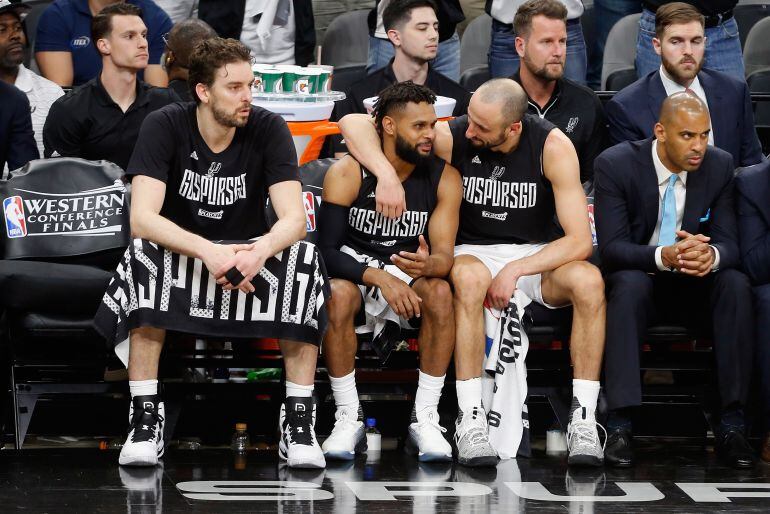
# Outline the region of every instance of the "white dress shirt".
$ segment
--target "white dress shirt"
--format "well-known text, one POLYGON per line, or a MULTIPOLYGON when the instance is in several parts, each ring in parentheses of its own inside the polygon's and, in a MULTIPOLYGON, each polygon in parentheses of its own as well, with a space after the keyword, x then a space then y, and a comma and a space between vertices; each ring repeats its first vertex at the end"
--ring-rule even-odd
MULTIPOLYGON (((685 87, 677 83, 669 77, 662 65, 661 64, 660 71, 661 80, 667 96, 670 96, 675 93, 685 91, 688 89, 702 100, 708 109, 708 103, 705 92, 701 85, 697 76, 694 79, 688 88, 685 87)), ((709 122, 711 129, 708 138, 708 144, 714 147, 714 128, 710 118, 709 122)))
MULTIPOLYGON (((657 177, 659 188, 659 196, 660 200, 657 220, 655 228, 651 238, 648 244, 652 246, 657 246, 655 254, 655 260, 657 268, 661 271, 671 271, 664 264, 662 260, 662 246, 658 246, 658 243, 662 221, 663 211, 663 200, 668 184, 670 178, 674 173, 669 170, 662 162, 659 157, 657 150, 657 139, 652 142, 652 157, 657 177)), ((686 198, 686 185, 689 172, 683 171, 678 172, 679 180, 675 181, 674 189, 676 204, 676 231, 681 230, 682 223, 686 198)), ((714 263, 711 270, 717 270, 720 259, 718 248, 710 245, 714 250, 715 254, 714 263)))

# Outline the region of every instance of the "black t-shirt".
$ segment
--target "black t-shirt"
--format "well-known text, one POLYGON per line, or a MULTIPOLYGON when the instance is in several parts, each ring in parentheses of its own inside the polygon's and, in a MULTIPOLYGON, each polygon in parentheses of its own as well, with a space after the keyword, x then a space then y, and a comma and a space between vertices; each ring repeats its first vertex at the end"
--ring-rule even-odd
POLYGON ((348 231, 344 244, 363 254, 372 256, 388 264, 390 255, 402 251, 415 252, 419 246, 419 235, 423 235, 428 239, 426 231, 429 219, 437 203, 439 184, 446 162, 437 157, 431 157, 417 165, 411 174, 402 183, 408 210, 397 219, 389 219, 376 211, 375 191, 377 183, 376 177, 362 167, 362 182, 356 199, 351 205, 348 215, 348 231))
POLYGON ((168 88, 174 91, 183 102, 189 102, 193 101, 188 83, 186 80, 174 79, 169 81, 168 88))
MULTIPOLYGON (((606 120, 601 102, 597 96, 591 89, 566 79, 558 79, 552 96, 542 109, 534 100, 528 99, 528 112, 553 123, 570 139, 574 146, 579 159, 581 182, 585 182, 593 178, 593 163, 596 157, 608 146, 606 120)), ((518 70, 511 78, 521 84, 518 70)))
POLYGON ((269 187, 275 183, 291 180, 299 181, 296 152, 291 135, 286 124, 280 116, 258 107, 252 107, 247 126, 237 129, 229 147, 217 154, 211 151, 201 136, 198 128, 195 103, 170 105, 149 115, 142 126, 136 146, 127 170, 127 175, 146 175, 165 182, 167 186, 165 198, 160 214, 183 228, 210 240, 243 240, 262 235, 269 230, 265 210, 269 187))
POLYGON ((78 157, 90 160, 107 160, 116 164, 125 170, 128 164, 142 124, 148 114, 180 99, 171 89, 157 88, 137 80, 135 100, 125 113, 114 101, 103 87, 99 76, 76 88, 68 94, 57 99, 52 105, 47 116, 43 131, 44 157, 78 157))
MULTIPOLYGON (((347 114, 356 113, 367 113, 366 109, 363 103, 365 99, 376 96, 384 89, 398 82, 392 69, 393 59, 387 66, 369 75, 350 86, 345 99, 336 103, 331 117, 332 121, 338 121, 347 114)), ((452 115, 456 117, 466 114, 471 95, 465 88, 438 72, 429 67, 425 84, 436 95, 456 99, 452 115)), ((348 152, 340 136, 332 138, 333 152, 348 152)))
POLYGON ((452 165, 460 171, 463 179, 463 196, 457 240, 457 244, 508 244, 547 243, 559 237, 560 230, 556 222, 555 200, 551 183, 544 175, 542 169, 543 147, 550 131, 556 128, 553 124, 527 113, 522 120, 523 126, 521 138, 517 148, 506 154, 495 152, 488 149, 476 149, 465 136, 468 126, 467 115, 449 122, 453 140, 452 165))

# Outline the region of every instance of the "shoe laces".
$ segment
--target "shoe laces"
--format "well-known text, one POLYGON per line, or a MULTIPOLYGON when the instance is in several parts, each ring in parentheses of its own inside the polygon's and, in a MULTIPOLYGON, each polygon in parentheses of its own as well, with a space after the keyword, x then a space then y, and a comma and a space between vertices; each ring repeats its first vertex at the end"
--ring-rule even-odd
POLYGON ((573 419, 567 432, 567 444, 571 449, 574 443, 579 446, 584 445, 592 445, 596 442, 594 438, 599 438, 598 431, 594 428, 597 427, 604 433, 604 441, 602 445, 602 450, 605 449, 607 441, 607 433, 604 427, 596 421, 579 419, 573 419))
POLYGON ((287 416, 288 420, 287 427, 289 442, 294 444, 313 445, 312 413, 308 411, 303 412, 295 411, 290 411, 287 416))
POLYGON ((422 430, 424 428, 431 429, 435 429, 443 433, 444 433, 448 430, 439 424, 439 417, 437 412, 433 409, 429 409, 425 415, 421 416, 423 418, 417 420, 417 424, 418 428, 422 430))
POLYGON ((483 411, 476 407, 475 406, 469 415, 463 414, 460 425, 462 430, 461 430, 472 444, 482 444, 489 443, 488 425, 483 411))
POLYGON ((131 442, 142 442, 156 439, 156 428, 160 429, 165 418, 159 413, 157 405, 151 408, 145 405, 140 409, 134 409, 130 427, 133 431, 131 442))
POLYGON ((358 417, 356 413, 354 418, 351 414, 351 410, 344 408, 341 409, 337 409, 335 413, 335 419, 334 428, 341 427, 346 425, 350 425, 356 428, 358 427, 358 417))

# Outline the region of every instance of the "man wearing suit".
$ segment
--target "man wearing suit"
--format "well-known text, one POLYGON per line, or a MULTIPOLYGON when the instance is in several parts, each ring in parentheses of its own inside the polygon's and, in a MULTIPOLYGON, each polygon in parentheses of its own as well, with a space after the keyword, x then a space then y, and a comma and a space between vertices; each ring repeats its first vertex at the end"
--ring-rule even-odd
POLYGON ((29 101, 24 93, 12 85, 0 81, 0 173, 7 161, 9 170, 14 170, 25 165, 28 161, 39 158, 37 146, 35 142, 32 126, 29 101))
POLYGON ((610 411, 605 461, 614 466, 629 466, 633 464, 631 441, 631 415, 634 407, 641 404, 639 350, 649 322, 684 322, 701 332, 711 332, 721 406, 720 426, 714 428, 717 453, 733 467, 748 467, 754 464, 754 453, 744 437, 744 409, 751 371, 751 353, 754 334, 751 291, 748 277, 734 268, 740 263, 733 199, 733 162, 728 153, 707 144, 710 132, 709 112, 701 99, 689 92, 679 92, 666 99, 654 128, 655 138, 619 144, 602 153, 595 162, 597 235, 607 291, 607 329, 605 356, 605 387, 610 411))
POLYGON ((621 91, 607 104, 606 109, 611 143, 616 144, 625 141, 634 141, 651 137, 662 102, 668 96, 679 91, 689 90, 699 97, 710 111, 712 131, 708 143, 732 154, 734 167, 753 165, 763 160, 761 146, 755 131, 752 107, 747 83, 721 72, 702 68, 706 43, 704 32, 704 17, 694 6, 678 2, 661 6, 656 13, 656 36, 653 40, 654 50, 661 56, 661 68, 647 75, 621 91))
POLYGON ((741 255, 743 267, 754 285, 754 293, 757 342, 756 360, 760 373, 763 408, 763 419, 765 434, 762 441, 761 458, 770 464, 770 160, 759 165, 743 170, 736 178, 738 225, 741 255))

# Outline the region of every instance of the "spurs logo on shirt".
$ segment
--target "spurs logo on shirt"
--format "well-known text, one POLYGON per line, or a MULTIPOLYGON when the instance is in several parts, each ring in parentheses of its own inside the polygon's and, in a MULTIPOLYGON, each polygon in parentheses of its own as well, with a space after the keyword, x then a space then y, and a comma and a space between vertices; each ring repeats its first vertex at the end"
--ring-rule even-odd
POLYGON ((463 193, 465 201, 473 204, 491 207, 499 207, 515 209, 524 209, 534 207, 537 202, 537 184, 533 182, 509 182, 501 181, 496 178, 471 177, 465 176, 463 180, 463 193))
POLYGON ((235 176, 218 177, 211 175, 201 175, 185 168, 179 188, 179 195, 188 200, 219 206, 230 205, 241 199, 246 199, 246 173, 235 176))

